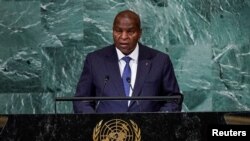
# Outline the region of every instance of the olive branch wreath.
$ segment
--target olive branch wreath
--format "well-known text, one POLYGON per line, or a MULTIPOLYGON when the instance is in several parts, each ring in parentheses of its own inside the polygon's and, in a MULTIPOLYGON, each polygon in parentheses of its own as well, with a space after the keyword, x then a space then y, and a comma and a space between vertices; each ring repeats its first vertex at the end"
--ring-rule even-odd
POLYGON ((135 136, 135 141, 141 141, 141 132, 140 127, 139 129, 137 125, 134 121, 130 120, 131 123, 134 130, 135 136))
POLYGON ((101 120, 95 127, 93 133, 93 141, 98 141, 98 136, 100 132, 101 125, 103 120, 101 120))

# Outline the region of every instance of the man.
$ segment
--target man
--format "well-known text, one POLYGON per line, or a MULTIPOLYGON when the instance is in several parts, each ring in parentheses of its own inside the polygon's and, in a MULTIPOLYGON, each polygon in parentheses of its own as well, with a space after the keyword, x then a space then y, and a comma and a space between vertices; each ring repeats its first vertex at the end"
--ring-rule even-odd
MULTIPOLYGON (((179 87, 176 79, 171 61, 168 55, 148 47, 138 42, 142 33, 141 25, 139 16, 135 13, 129 10, 125 10, 117 14, 113 23, 113 36, 114 44, 103 48, 87 55, 84 65, 83 71, 79 80, 75 96, 78 97, 95 97, 93 96, 108 97, 155 96, 159 96, 180 95, 179 87)), ((150 101, 146 100, 126 101, 105 101, 107 100, 93 102, 93 101, 85 102, 87 101, 74 101, 73 104, 75 113, 106 113, 129 112, 154 112, 163 111, 170 112, 181 111, 182 99, 168 102, 164 101, 150 101)))

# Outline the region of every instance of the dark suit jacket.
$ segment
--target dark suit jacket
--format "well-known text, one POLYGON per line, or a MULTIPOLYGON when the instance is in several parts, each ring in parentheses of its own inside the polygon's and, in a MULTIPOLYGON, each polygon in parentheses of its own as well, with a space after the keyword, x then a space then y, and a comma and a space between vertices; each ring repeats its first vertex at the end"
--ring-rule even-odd
MULTIPOLYGON (((119 69, 118 59, 114 44, 110 46, 105 47, 97 51, 91 53, 87 55, 84 65, 82 74, 78 83, 76 92, 75 97, 81 97, 104 96, 102 97, 117 96, 124 97, 125 95, 123 84, 119 69), (106 84, 104 84, 105 79, 108 75, 109 78, 106 84)), ((133 91, 133 96, 159 96, 176 95, 180 95, 179 87, 176 79, 171 61, 168 55, 156 50, 150 48, 143 45, 139 43, 139 50, 138 65, 136 79, 133 91)), ((95 112, 102 113, 130 112, 148 112, 167 111, 169 112, 180 111, 182 106, 182 99, 169 102, 167 103, 163 101, 132 101, 129 107, 126 101, 101 101, 95 111, 95 102, 91 102, 75 101, 73 103, 74 113, 91 113, 95 112)))

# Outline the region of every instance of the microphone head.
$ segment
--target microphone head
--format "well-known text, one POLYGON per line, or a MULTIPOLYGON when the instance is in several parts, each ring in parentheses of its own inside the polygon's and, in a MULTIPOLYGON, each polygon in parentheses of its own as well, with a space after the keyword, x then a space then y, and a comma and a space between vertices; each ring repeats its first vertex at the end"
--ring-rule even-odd
POLYGON ((127 77, 126 80, 128 83, 131 83, 131 78, 129 77, 127 77))
POLYGON ((106 81, 110 80, 109 79, 109 76, 107 74, 104 79, 106 81))

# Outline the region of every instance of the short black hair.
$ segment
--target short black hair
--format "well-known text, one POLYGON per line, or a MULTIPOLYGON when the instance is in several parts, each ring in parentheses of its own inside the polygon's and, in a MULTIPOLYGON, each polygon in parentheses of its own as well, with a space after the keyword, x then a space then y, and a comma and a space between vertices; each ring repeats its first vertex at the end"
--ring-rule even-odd
POLYGON ((138 14, 130 10, 126 10, 119 12, 115 17, 113 24, 113 28, 116 23, 118 18, 125 17, 127 17, 135 20, 136 22, 136 26, 137 24, 138 29, 141 29, 141 23, 140 18, 138 14))

